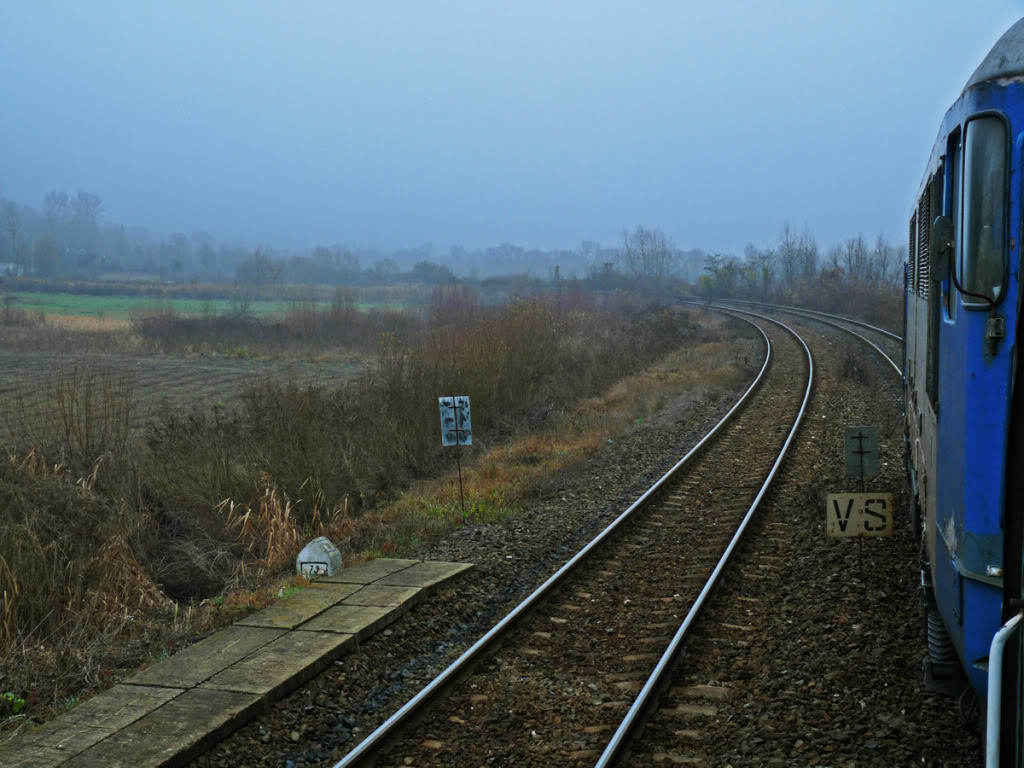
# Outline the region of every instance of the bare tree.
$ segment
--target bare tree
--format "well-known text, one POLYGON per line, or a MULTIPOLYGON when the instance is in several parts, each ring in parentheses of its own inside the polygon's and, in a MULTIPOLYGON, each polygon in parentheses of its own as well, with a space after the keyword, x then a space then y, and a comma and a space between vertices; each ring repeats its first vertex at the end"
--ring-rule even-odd
POLYGON ((624 228, 622 233, 623 245, 622 257, 626 271, 634 277, 644 279, 660 279, 668 276, 672 269, 676 251, 673 244, 663 231, 638 225, 632 232, 624 228))
POLYGON ((399 273, 399 265, 392 259, 387 257, 376 261, 373 269, 374 275, 379 282, 391 282, 399 273))
POLYGON ((20 214, 16 205, 10 201, 4 201, 2 210, 5 235, 10 247, 11 257, 13 263, 27 269, 29 265, 26 262, 28 258, 28 252, 24 242, 24 233, 20 214))
POLYGON ((71 218, 81 226, 94 228, 99 225, 102 215, 102 203, 99 195, 83 190, 79 190, 74 198, 70 199, 71 218))
POLYGON ((67 193, 52 190, 43 197, 43 216, 46 227, 51 234, 57 234, 59 228, 64 225, 70 217, 70 205, 67 193))
POLYGON ((279 282, 283 273, 283 264, 274 260, 269 247, 261 247, 254 250, 249 257, 236 268, 236 274, 239 284, 250 286, 266 286, 279 282))
POLYGON ((842 265, 847 278, 849 280, 870 282, 871 277, 869 269, 870 261, 868 247, 861 233, 853 237, 849 238, 843 246, 842 259, 842 265))
POLYGON ((891 245, 885 235, 879 234, 870 258, 872 270, 875 275, 874 283, 884 292, 895 294, 901 293, 903 280, 902 269, 902 254, 899 247, 891 245))
POLYGON ((844 248, 840 245, 833 245, 828 252, 828 260, 830 269, 840 272, 843 271, 844 248))
POLYGON ((798 250, 798 239, 791 226, 790 222, 786 220, 780 233, 777 252, 783 280, 786 285, 791 286, 795 284, 798 272, 799 255, 798 250))
POLYGON ((745 257, 748 265, 759 282, 759 288, 763 296, 770 296, 774 290, 776 263, 776 252, 771 249, 758 249, 751 245, 745 247, 745 257))
POLYGON ((818 266, 818 248, 816 240, 805 227, 797 241, 797 264, 801 279, 808 284, 814 280, 818 266))
POLYGON ((337 256, 337 262, 339 271, 345 280, 351 280, 356 278, 360 272, 360 260, 358 255, 347 249, 342 249, 337 256))

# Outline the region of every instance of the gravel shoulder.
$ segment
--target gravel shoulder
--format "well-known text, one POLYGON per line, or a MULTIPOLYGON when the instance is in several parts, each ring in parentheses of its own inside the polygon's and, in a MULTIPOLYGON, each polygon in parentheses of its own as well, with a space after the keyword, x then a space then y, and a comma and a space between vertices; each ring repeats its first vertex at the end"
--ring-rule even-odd
POLYGON ((771 551, 782 560, 762 586, 760 598, 750 610, 748 622, 757 627, 746 646, 719 647, 718 680, 700 680, 699 663, 679 670, 685 683, 726 683, 732 691, 729 702, 704 729, 699 749, 708 765, 980 766, 979 740, 961 723, 956 702, 926 689, 923 683, 924 635, 918 604, 918 550, 911 534, 903 465, 902 408, 900 387, 892 373, 858 342, 813 322, 786 320, 805 337, 815 356, 819 379, 803 431, 745 549, 767 551, 769 537, 789 540, 771 551), (828 492, 859 492, 859 481, 845 477, 841 451, 843 427, 874 424, 880 428, 881 474, 869 482, 868 489, 894 492, 896 508, 894 537, 864 541, 862 575, 856 541, 829 539, 824 526, 825 497, 828 492), (856 375, 842 375, 849 354, 860 355, 864 363, 856 375))

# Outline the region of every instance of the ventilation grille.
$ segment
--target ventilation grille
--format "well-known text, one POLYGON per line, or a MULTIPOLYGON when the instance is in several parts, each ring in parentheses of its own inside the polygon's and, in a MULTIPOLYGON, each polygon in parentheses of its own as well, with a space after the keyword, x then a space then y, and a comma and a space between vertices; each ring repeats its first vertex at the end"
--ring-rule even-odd
POLYGON ((927 299, 929 295, 930 277, 930 232, 931 216, 930 183, 921 198, 918 213, 918 248, 917 293, 921 298, 927 299))
POLYGON ((908 271, 907 278, 907 291, 912 294, 916 292, 916 263, 916 234, 917 216, 915 211, 910 220, 909 229, 909 238, 907 262, 907 267, 908 271))

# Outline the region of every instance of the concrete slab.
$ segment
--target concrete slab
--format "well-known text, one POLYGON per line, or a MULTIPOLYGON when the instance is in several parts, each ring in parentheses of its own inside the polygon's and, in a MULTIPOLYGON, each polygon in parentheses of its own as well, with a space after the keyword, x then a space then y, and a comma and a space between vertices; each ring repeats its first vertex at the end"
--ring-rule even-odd
POLYGON ((65 763, 64 768, 152 768, 183 765, 220 740, 254 716, 265 705, 259 695, 194 688, 172 701, 65 763))
POLYGON ((57 719, 23 736, 25 743, 56 750, 67 759, 81 752, 150 713, 184 692, 181 688, 141 687, 121 684, 95 696, 57 719))
POLYGON ((52 768, 65 762, 70 756, 55 749, 38 745, 25 743, 20 743, 14 747, 0 747, 0 764, 6 768, 52 768))
POLYGON ((345 652, 355 647, 357 643, 356 635, 327 632, 298 631, 289 633, 261 648, 202 684, 201 688, 242 692, 262 695, 272 700, 282 696, 315 675, 345 652))
POLYGON ((399 607, 363 606, 342 604, 331 608, 298 628, 300 630, 336 632, 355 635, 361 641, 392 623, 403 614, 399 607))
MULTIPOLYGON (((43 726, 37 731, 26 735, 22 743, 26 746, 44 751, 51 751, 60 756, 58 764, 82 752, 116 732, 117 729, 94 728, 81 723, 65 722, 59 719, 43 726)), ((0 751, 0 765, 4 766, 8 765, 6 756, 0 751)), ((140 718, 146 713, 140 713, 140 718)))
POLYGON ((424 596, 418 588, 412 587, 386 586, 371 583, 343 601, 345 605, 373 606, 386 607, 401 607, 403 612, 419 602, 424 596))
POLYGON ((472 568, 472 564, 437 561, 425 561, 390 575, 378 581, 375 585, 402 586, 417 587, 425 591, 425 596, 432 594, 446 582, 458 575, 472 568))
POLYGON ((183 693, 183 689, 170 687, 145 687, 123 684, 119 684, 91 698, 68 712, 58 719, 62 722, 87 724, 92 727, 112 730, 116 730, 126 726, 183 693))
POLYGON ((360 589, 360 585, 344 583, 326 583, 318 581, 299 590, 289 597, 281 599, 265 609, 240 620, 236 624, 242 626, 262 627, 278 629, 292 629, 307 621, 360 589))
POLYGON ((320 579, 292 596, 209 637, 86 702, 45 726, 18 735, 11 746, 0 747, 0 766, 18 768, 117 768, 183 765, 327 666, 342 654, 355 648, 359 640, 381 630, 451 577, 471 567, 455 563, 424 563, 414 560, 374 560, 344 571, 331 579, 320 579))
POLYGON ((185 688, 194 687, 263 646, 285 634, 287 630, 245 626, 236 624, 221 630, 163 660, 131 678, 128 682, 137 685, 152 685, 185 688))
POLYGON ((410 567, 420 562, 419 560, 395 559, 377 559, 367 561, 351 568, 345 568, 339 573, 333 576, 320 578, 317 582, 365 584, 370 584, 394 573, 410 567))

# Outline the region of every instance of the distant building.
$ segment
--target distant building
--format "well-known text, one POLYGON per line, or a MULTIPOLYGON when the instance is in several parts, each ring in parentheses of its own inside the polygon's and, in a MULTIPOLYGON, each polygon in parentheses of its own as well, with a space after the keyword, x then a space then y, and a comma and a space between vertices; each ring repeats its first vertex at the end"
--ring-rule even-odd
POLYGON ((0 262, 0 276, 21 276, 25 273, 24 265, 11 262, 0 262))

